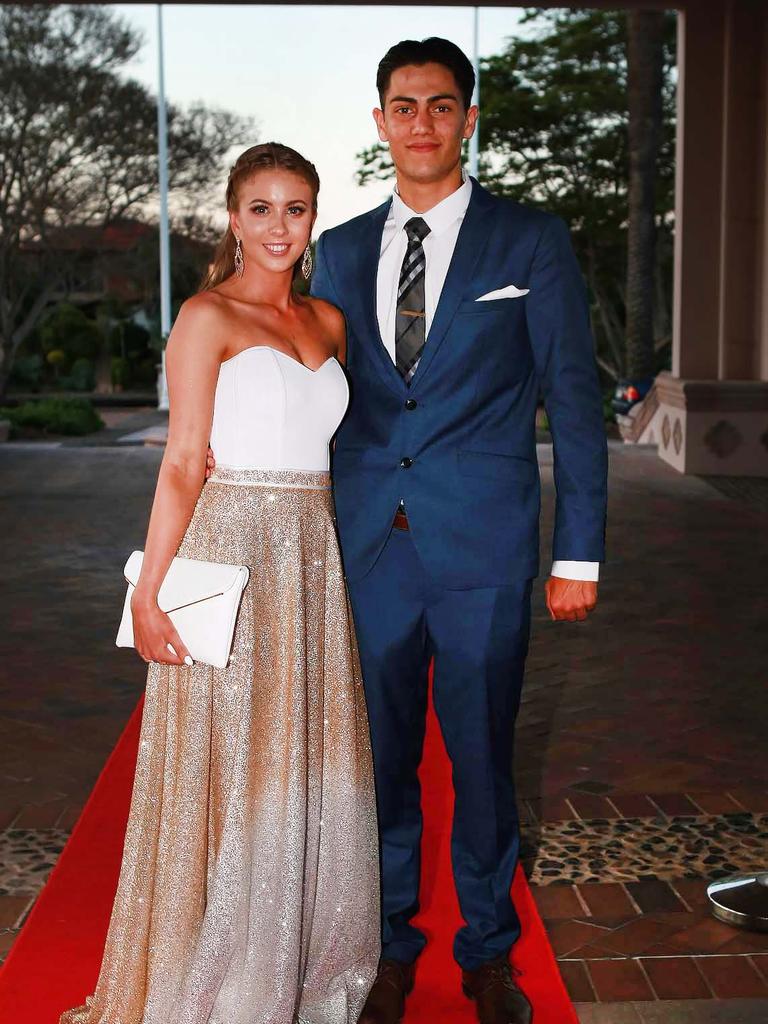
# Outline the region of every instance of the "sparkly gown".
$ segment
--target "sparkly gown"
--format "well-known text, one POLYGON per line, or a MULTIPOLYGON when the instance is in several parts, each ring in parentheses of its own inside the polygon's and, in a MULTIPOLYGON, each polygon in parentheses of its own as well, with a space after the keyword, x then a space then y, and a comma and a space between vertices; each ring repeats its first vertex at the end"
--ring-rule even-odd
POLYGON ((355 1024, 375 974, 379 952, 378 846, 369 733, 357 653, 334 527, 328 463, 328 444, 346 408, 348 393, 343 371, 333 357, 314 372, 279 351, 258 345, 221 364, 211 439, 218 467, 203 489, 179 552, 181 556, 249 565, 251 574, 238 617, 231 661, 227 668, 150 666, 138 759, 120 878, 97 987, 85 1004, 60 1016, 63 1024, 355 1024))

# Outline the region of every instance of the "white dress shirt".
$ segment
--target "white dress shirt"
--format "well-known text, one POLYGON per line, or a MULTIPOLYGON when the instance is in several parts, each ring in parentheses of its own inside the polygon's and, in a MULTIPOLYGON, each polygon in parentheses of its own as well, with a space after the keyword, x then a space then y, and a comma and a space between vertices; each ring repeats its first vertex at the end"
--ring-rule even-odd
POLYGON ((395 189, 392 203, 383 231, 377 277, 377 313, 382 341, 395 362, 395 343, 397 300, 400 273, 408 242, 404 226, 412 217, 420 216, 431 230, 422 243, 426 262, 425 285, 425 328, 427 337, 449 268, 460 228, 470 201, 472 188, 471 180, 466 176, 463 184, 429 211, 418 215, 408 207, 395 189))
MULTIPOLYGON (((462 185, 430 210, 419 214, 408 208, 395 188, 392 202, 383 231, 377 275, 377 316, 382 340, 392 360, 396 362, 395 347, 397 296, 401 266, 406 253, 408 241, 404 226, 411 217, 420 216, 430 228, 430 232, 423 241, 426 265, 425 280, 425 327, 427 342, 430 328, 453 255, 459 231, 471 198, 472 182, 464 172, 462 185)), ((594 562, 556 560, 553 564, 551 574, 562 578, 587 581, 598 581, 599 563, 594 562)))

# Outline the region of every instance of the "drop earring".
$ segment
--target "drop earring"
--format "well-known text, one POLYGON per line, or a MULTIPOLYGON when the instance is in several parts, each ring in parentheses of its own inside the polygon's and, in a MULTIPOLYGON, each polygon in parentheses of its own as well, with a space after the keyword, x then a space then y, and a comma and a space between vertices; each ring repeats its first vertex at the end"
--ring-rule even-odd
POLYGON ((236 238, 236 246, 234 258, 234 266, 235 272, 238 278, 242 278, 244 271, 244 260, 240 238, 236 238))
POLYGON ((304 279, 308 280, 312 272, 313 262, 310 244, 308 244, 304 252, 301 269, 304 279))

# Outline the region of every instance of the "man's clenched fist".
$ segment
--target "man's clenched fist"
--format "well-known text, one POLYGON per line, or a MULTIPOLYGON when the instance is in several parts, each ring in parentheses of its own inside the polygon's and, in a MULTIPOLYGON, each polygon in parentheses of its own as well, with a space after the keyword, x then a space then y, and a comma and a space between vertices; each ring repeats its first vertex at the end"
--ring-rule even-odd
POLYGON ((597 602, 597 586, 595 582, 566 579, 553 576, 548 579, 545 585, 546 604, 553 621, 581 621, 586 619, 588 614, 593 610, 597 602))

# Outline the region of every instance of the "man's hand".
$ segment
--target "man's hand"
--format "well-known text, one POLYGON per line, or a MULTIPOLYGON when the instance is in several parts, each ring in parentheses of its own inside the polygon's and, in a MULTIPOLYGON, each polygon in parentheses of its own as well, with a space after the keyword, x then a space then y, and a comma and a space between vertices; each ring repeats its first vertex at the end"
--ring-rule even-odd
POLYGON ((213 452, 210 445, 207 450, 205 477, 206 481, 208 479, 215 468, 216 464, 213 452))
POLYGON ((597 604, 597 586, 595 582, 566 579, 553 576, 547 580, 545 587, 546 604, 553 621, 584 621, 597 604))

